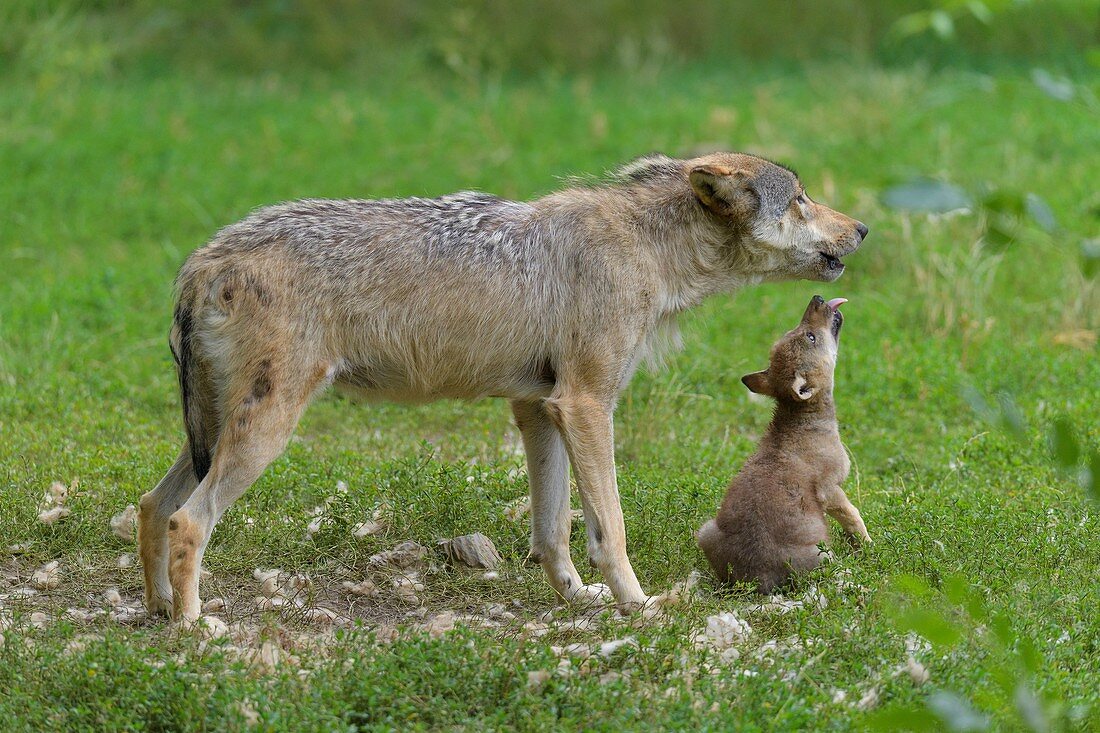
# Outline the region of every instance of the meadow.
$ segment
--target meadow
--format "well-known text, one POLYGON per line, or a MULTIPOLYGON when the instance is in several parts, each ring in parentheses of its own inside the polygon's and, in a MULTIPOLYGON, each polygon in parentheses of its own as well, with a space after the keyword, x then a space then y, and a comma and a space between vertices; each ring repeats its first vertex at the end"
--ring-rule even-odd
MULTIPOLYGON (((1049 434, 1056 421, 1083 447, 1100 445, 1100 299, 1094 265, 1100 202, 1094 180, 1100 147, 1096 73, 1036 75, 1029 66, 900 68, 848 61, 772 65, 728 60, 643 69, 486 80, 341 73, 124 73, 95 80, 47 74, 5 77, 0 102, 0 523, 0 717, 6 730, 594 729, 844 729, 874 726, 1087 730, 1100 724, 1099 508, 1051 456, 1049 434), (287 451, 219 523, 206 555, 202 598, 223 597, 230 634, 209 640, 133 613, 110 613, 109 588, 135 609, 141 593, 141 568, 118 561, 136 547, 112 533, 109 520, 157 482, 183 442, 176 379, 167 342, 175 270, 213 231, 264 204, 303 197, 434 196, 465 188, 528 199, 655 149, 680 156, 714 148, 753 151, 796 166, 812 196, 869 224, 871 234, 839 283, 768 284, 712 300, 682 319, 684 348, 634 380, 617 410, 617 461, 631 557, 644 588, 655 593, 702 574, 682 605, 653 619, 561 608, 538 568, 526 566, 526 520, 509 516, 527 489, 518 437, 505 403, 362 404, 328 393, 311 407, 287 451), (769 404, 750 398, 739 377, 765 366, 769 348, 816 293, 850 298, 837 373, 837 409, 854 468, 846 490, 865 518, 875 544, 858 552, 837 541, 835 560, 797 583, 784 602, 763 608, 746 589, 717 589, 692 539, 771 417, 769 404), (497 577, 451 568, 433 553, 414 604, 401 600, 367 558, 409 539, 424 544, 474 531, 491 537, 505 559, 497 577), (310 575, 310 600, 341 615, 335 627, 319 625, 301 611, 257 610, 258 567, 310 575), (961 210, 934 214, 891 203, 890 189, 919 178, 951 183, 972 202, 961 210), (733 610, 752 628, 728 647, 703 634, 709 618, 733 610), (69 486, 68 515, 49 525, 37 518, 53 481, 69 486), (61 583, 26 595, 34 571, 57 559, 61 583), (369 577, 380 585, 379 598, 355 596, 340 585, 369 577), (371 536, 353 534, 377 510, 384 528, 371 536)), ((578 567, 585 554, 583 526, 571 539, 578 567)))

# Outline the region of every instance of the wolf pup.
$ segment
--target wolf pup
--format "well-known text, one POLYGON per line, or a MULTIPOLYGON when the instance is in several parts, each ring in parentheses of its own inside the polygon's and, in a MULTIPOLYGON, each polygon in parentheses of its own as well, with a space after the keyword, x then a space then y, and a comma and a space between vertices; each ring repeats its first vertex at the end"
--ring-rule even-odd
POLYGON ((816 295, 810 302, 798 327, 784 335, 772 348, 768 369, 743 376, 742 382, 753 392, 776 400, 775 414, 756 453, 751 457, 729 487, 715 519, 707 521, 697 533, 698 544, 722 582, 753 582, 760 593, 770 593, 793 573, 815 569, 821 560, 819 545, 828 540, 825 512, 835 518, 851 538, 870 542, 862 517, 840 487, 849 473, 850 463, 839 436, 833 396, 833 378, 843 317, 839 309, 845 299, 824 300, 816 295))
POLYGON ((531 501, 531 552, 557 593, 568 600, 603 595, 604 586, 585 586, 569 555, 569 467, 574 473, 586 519, 588 555, 623 608, 647 602, 627 556, 613 451, 613 408, 640 361, 674 334, 675 316, 709 296, 766 280, 809 279, 833 282, 843 271, 842 258, 857 249, 868 232, 863 224, 810 199, 793 172, 760 158, 725 152, 685 161, 656 155, 630 163, 603 182, 575 186, 526 203, 468 191, 435 199, 305 200, 263 209, 222 230, 186 260, 177 278, 178 297, 170 341, 177 365, 187 441, 162 482, 140 499, 140 544, 147 608, 189 622, 199 617, 199 566, 216 521, 283 450, 305 408, 316 393, 333 384, 375 399, 410 401, 494 396, 508 398, 526 450, 531 501))

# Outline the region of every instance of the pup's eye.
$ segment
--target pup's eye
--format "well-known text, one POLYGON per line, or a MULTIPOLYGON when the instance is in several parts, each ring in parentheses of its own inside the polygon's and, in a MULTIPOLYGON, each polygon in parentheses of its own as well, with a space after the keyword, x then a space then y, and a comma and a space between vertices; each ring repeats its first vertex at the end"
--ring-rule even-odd
POLYGON ((795 200, 799 205, 804 205, 808 202, 804 194, 799 194, 795 200))
POLYGON ((807 332, 806 335, 807 339, 812 343, 816 343, 816 338, 815 334, 811 332, 807 332))

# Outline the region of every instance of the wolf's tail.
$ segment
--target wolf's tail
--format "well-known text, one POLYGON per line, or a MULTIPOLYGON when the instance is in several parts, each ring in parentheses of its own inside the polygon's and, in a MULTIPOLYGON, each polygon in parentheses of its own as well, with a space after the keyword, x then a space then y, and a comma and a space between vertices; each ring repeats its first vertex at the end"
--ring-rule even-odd
POLYGON ((209 471, 211 463, 211 437, 214 433, 216 418, 209 409, 207 395, 205 395, 194 348, 194 330, 193 309, 186 293, 182 293, 176 307, 170 343, 177 367, 185 429, 192 460, 192 467, 197 478, 200 482, 209 471))

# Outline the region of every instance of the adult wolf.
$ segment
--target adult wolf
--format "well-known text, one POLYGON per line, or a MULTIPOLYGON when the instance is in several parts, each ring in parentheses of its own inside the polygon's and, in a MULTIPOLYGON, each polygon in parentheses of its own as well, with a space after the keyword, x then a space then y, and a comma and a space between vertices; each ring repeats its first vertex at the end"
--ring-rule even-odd
POLYGON ((647 601, 628 559, 614 463, 613 413, 618 397, 642 359, 675 332, 675 316, 710 295, 767 280, 794 279, 835 280, 845 268, 840 259, 856 249, 868 232, 863 224, 811 200, 792 171, 757 157, 724 152, 686 161, 652 155, 626 165, 601 184, 577 185, 524 204, 469 191, 436 199, 306 200, 263 209, 221 231, 187 259, 177 279, 179 294, 170 340, 178 367, 187 441, 174 466, 140 502, 140 545, 148 609, 190 622, 199 616, 198 576, 201 558, 216 521, 282 450, 312 395, 333 383, 375 398, 410 401, 493 396, 508 397, 526 449, 531 497, 531 557, 542 565, 554 589, 567 600, 600 594, 603 587, 584 585, 569 556, 569 465, 574 471, 586 519, 589 555, 621 607, 635 607, 647 601))

